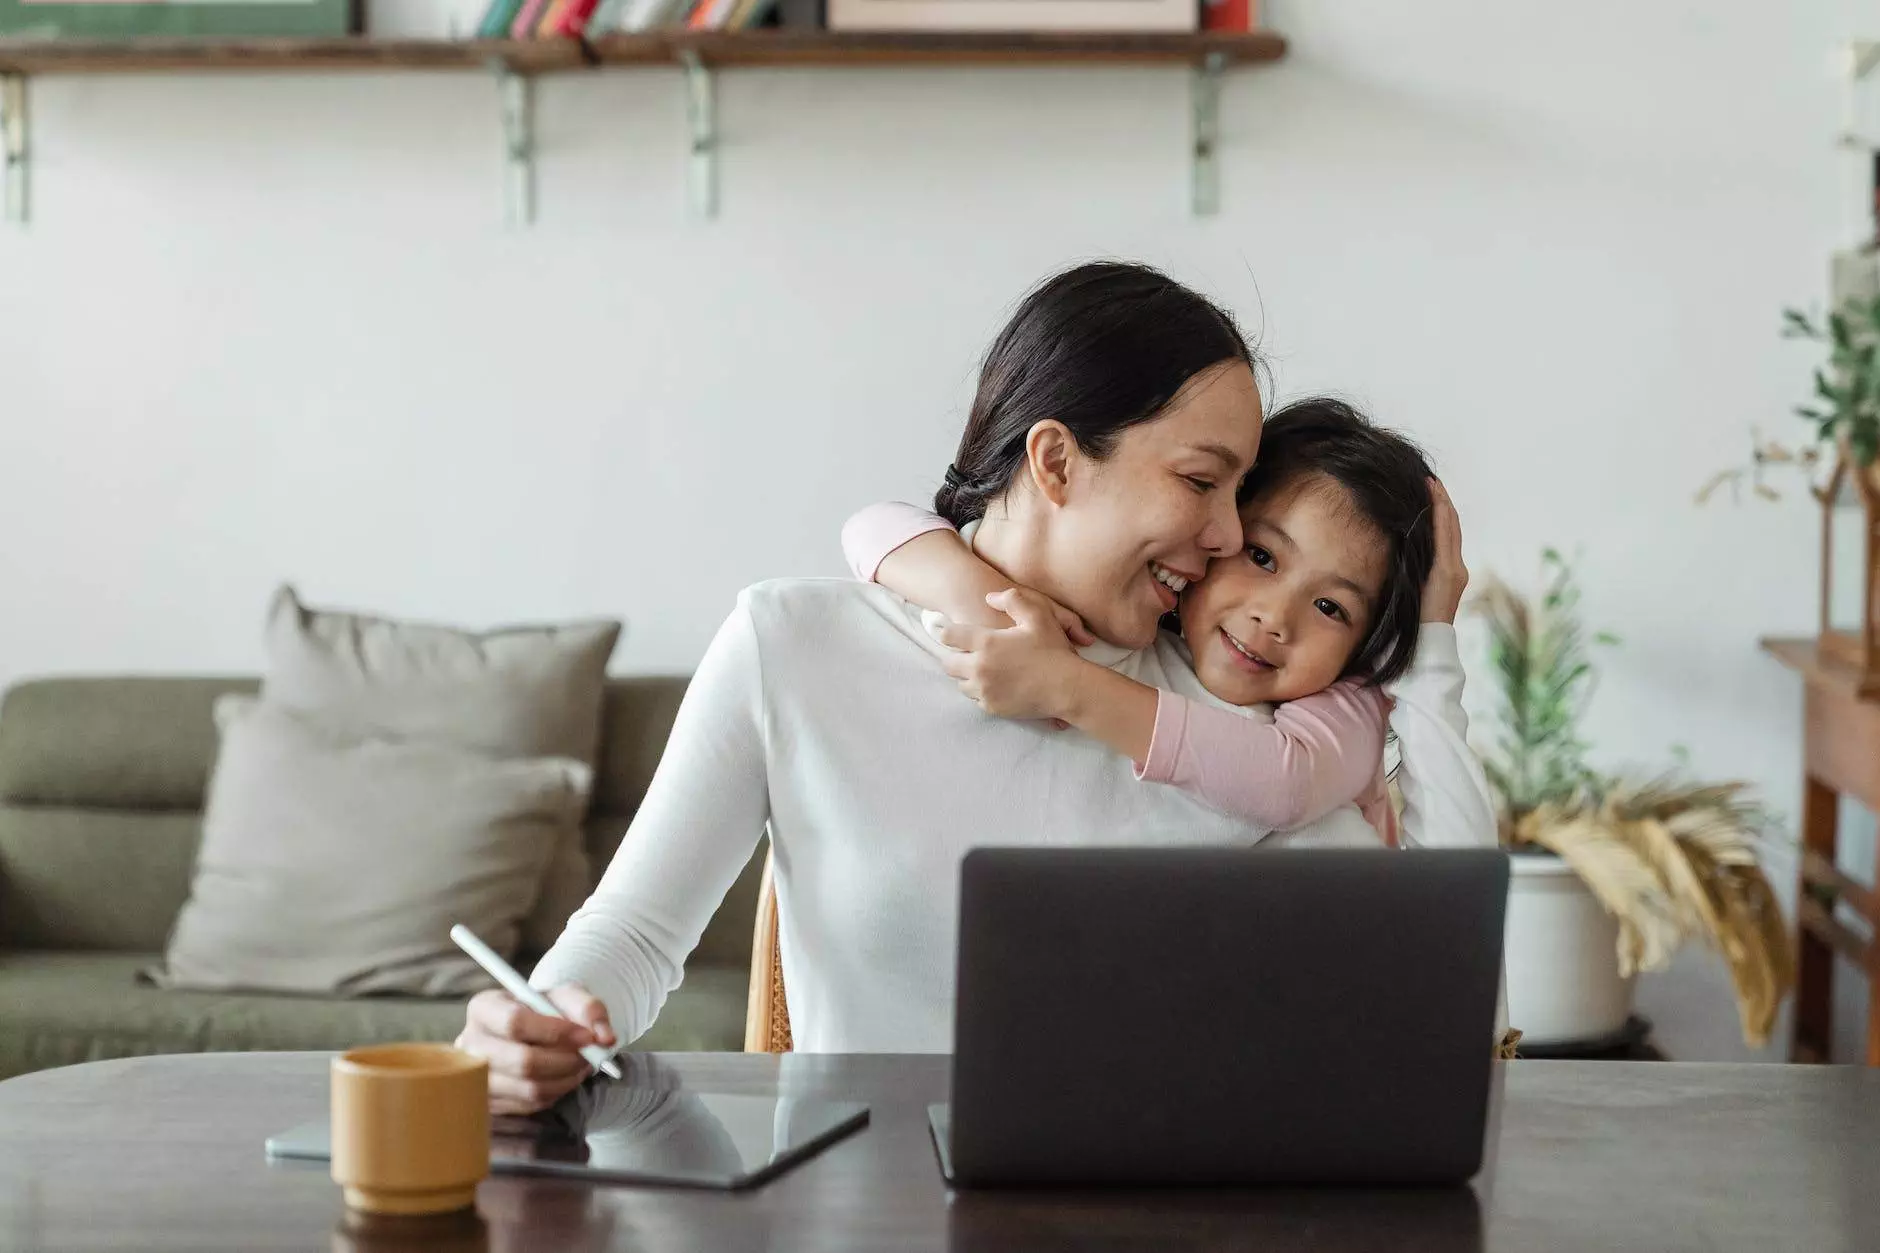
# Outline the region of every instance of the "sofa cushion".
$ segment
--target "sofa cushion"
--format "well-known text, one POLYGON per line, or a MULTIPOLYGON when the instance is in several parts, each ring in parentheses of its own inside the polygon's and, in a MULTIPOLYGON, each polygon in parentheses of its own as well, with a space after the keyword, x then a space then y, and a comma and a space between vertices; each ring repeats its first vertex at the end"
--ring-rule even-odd
MULTIPOLYGON (((201 810, 217 747, 212 711, 218 698, 231 693, 254 694, 261 686, 255 677, 87 677, 27 679, 12 686, 0 701, 0 803, 147 810, 201 810)), ((688 680, 677 676, 628 676, 608 680, 604 693, 604 715, 593 790, 594 812, 630 815, 637 809, 662 754, 688 680)), ((593 863, 596 876, 617 843, 621 825, 593 863)))
MULTIPOLYGON (((268 611, 265 638, 268 665, 262 691, 269 700, 356 732, 453 746, 500 758, 567 757, 592 768, 598 754, 608 663, 622 627, 613 620, 508 628, 479 632, 303 606, 291 586, 278 590, 268 611)), ((545 949, 586 896, 593 877, 585 849, 572 828, 551 861, 523 937, 526 948, 545 949)))
MULTIPOLYGON (((185 899, 200 831, 200 812, 216 746, 211 711, 219 695, 258 690, 254 678, 141 678, 81 677, 28 680, 11 688, 0 708, 0 947, 160 950, 185 899), (102 875, 121 885, 122 893, 97 891, 102 875)), ((583 896, 611 859, 651 779, 688 682, 684 677, 613 678, 606 686, 604 732, 586 839, 590 869, 583 896)), ((748 967, 762 844, 709 925, 692 960, 748 967)), ((559 932, 558 926, 528 946, 538 953, 559 932)))
MULTIPOLYGON (((636 813, 662 756, 689 681, 683 677, 635 676, 613 679, 608 685, 604 707, 601 754, 597 764, 593 805, 596 812, 636 813)), ((596 874, 613 851, 610 846, 596 862, 596 874)))
POLYGON ((290 587, 282 587, 269 607, 265 637, 267 665, 262 694, 270 700, 365 733, 454 745, 496 757, 565 757, 593 765, 599 745, 606 667, 622 628, 618 621, 515 627, 482 632, 305 607, 290 587))
MULTIPOLYGON (((463 1023, 463 1001, 380 998, 342 1000, 308 997, 161 990, 138 982, 137 972, 158 959, 156 954, 0 952, 0 1079, 46 1067, 117 1057, 179 1052, 269 1050, 335 1050, 375 1042, 454 1039, 463 1023)), ((645 1050, 736 1050, 742 1041, 745 983, 744 971, 702 966, 688 971, 685 984, 670 997, 656 1025, 633 1046, 645 1050)))
MULTIPOLYGON (((0 805, 0 948, 154 951, 163 948, 188 892, 202 826, 197 812, 139 812, 0 805), (110 893, 97 890, 102 881, 116 885, 110 893)), ((762 842, 706 928, 691 961, 741 967, 748 965, 758 888, 765 846, 762 842)), ((604 868, 631 822, 631 814, 589 814, 584 827, 597 872, 604 868)))
POLYGON ((545 867, 558 848, 577 839, 590 776, 586 765, 563 758, 498 759, 440 744, 360 737, 252 697, 228 697, 217 707, 224 737, 190 896, 178 919, 158 981, 168 987, 273 990, 305 993, 455 995, 491 986, 489 978, 447 938, 453 922, 468 925, 497 950, 513 957, 522 924, 539 892, 545 867))
POLYGON ((187 893, 201 828, 200 815, 193 811, 127 811, 0 805, 0 948, 147 951, 163 947, 187 893))
POLYGON ((0 704, 0 803, 143 810, 200 810, 217 742, 212 714, 216 699, 232 692, 254 693, 259 684, 252 678, 87 677, 31 680, 13 686, 0 704))

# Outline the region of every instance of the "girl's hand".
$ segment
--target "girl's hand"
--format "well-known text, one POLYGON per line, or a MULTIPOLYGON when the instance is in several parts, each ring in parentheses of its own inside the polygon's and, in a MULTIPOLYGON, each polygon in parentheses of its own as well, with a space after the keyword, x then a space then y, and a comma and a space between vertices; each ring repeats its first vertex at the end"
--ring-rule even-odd
POLYGON ((1027 589, 1015 588, 989 595, 986 603, 1006 614, 1015 625, 996 629, 949 623, 938 634, 939 641, 954 651, 943 659, 944 668, 959 684, 962 693, 995 716, 1016 719, 1060 720, 1074 698, 1076 671, 1085 664, 1075 650, 1060 616, 1063 612, 1050 599, 1027 589))
POLYGON ((1469 573, 1463 562, 1461 528, 1458 514, 1447 492, 1439 480, 1432 478, 1429 482, 1436 557, 1422 593, 1421 622, 1454 624, 1469 579, 1469 573))
MULTIPOLYGON (((1092 645, 1097 641, 1080 616, 1041 594, 1031 593, 1039 601, 1049 606, 1057 623, 1074 647, 1080 648, 1092 645)), ((988 596, 988 604, 999 602, 999 596, 988 596)))

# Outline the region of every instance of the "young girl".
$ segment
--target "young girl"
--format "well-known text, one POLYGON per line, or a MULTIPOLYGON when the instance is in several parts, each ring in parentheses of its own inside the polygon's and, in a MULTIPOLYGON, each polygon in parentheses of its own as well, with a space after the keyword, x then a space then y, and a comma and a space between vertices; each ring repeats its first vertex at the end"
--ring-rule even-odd
MULTIPOLYGON (((1295 828, 1354 801, 1388 844, 1398 837, 1381 770, 1387 701, 1381 688, 1408 669, 1426 624, 1452 622, 1465 577, 1454 511, 1418 449, 1338 401, 1302 401, 1278 411, 1263 427, 1259 461, 1237 493, 1246 542, 1240 554, 1216 560, 1199 582, 1157 571, 1179 608, 1179 628, 1195 673, 1228 710, 1148 687, 1080 654, 1072 645, 1081 625, 1041 595, 1012 587, 937 516, 902 505, 876 505, 854 516, 844 530, 844 549, 858 577, 875 580, 952 621, 937 628, 942 642, 957 650, 947 666, 967 695, 1000 717, 1058 719, 1138 762, 1138 778, 1182 787, 1223 811, 1275 829, 1295 828), (1240 711, 1273 706, 1270 726, 1240 711)), ((1465 727, 1434 722, 1466 753, 1465 727)))

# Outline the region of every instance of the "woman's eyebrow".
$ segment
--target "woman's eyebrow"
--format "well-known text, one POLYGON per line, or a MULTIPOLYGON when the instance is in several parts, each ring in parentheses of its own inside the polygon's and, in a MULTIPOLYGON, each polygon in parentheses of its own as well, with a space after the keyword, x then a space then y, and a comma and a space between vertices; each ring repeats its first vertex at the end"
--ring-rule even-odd
POLYGON ((1224 468, 1231 470, 1241 466, 1239 455, 1221 443, 1207 443, 1188 445, 1189 451, 1212 457, 1221 462, 1224 468))

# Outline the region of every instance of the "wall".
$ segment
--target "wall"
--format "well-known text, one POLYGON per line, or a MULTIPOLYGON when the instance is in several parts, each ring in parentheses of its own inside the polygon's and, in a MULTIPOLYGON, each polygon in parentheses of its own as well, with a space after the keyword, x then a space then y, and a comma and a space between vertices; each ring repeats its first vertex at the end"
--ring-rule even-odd
MULTIPOLYGON (((496 93, 480 76, 77 79, 35 83, 36 222, 0 238, 0 678, 57 670, 254 668, 266 592, 287 577, 313 599, 471 623, 603 612, 631 619, 621 670, 690 666, 739 586, 766 575, 837 572, 837 525, 863 501, 928 493, 950 453, 978 354, 1017 294, 1046 271, 1095 254, 1148 258, 1226 299, 1262 334, 1281 394, 1336 388, 1428 442, 1464 511, 1473 567, 1524 576, 1544 543, 1580 553, 1589 621, 1622 632, 1589 724, 1602 763, 1662 763, 1675 743, 1707 774, 1752 778, 1788 813, 1796 806, 1797 687, 1754 642, 1811 627, 1813 520, 1804 503, 1692 506, 1697 484, 1745 455, 1751 423, 1784 432, 1810 358, 1775 337, 1780 306, 1820 298, 1828 250, 1847 239, 1850 172, 1828 146, 1838 109, 1826 51, 1859 23, 1839 4, 1591 3, 1295 0, 1271 6, 1296 50, 1280 67, 1232 76, 1225 94, 1224 213, 1196 222, 1185 213, 1187 81, 1172 69, 746 72, 722 78, 723 216, 710 223, 687 218, 681 85, 670 71, 551 80, 541 90, 541 217, 531 231, 502 229, 496 93)), ((433 16, 404 6, 380 12, 386 27, 423 28, 433 16)))

